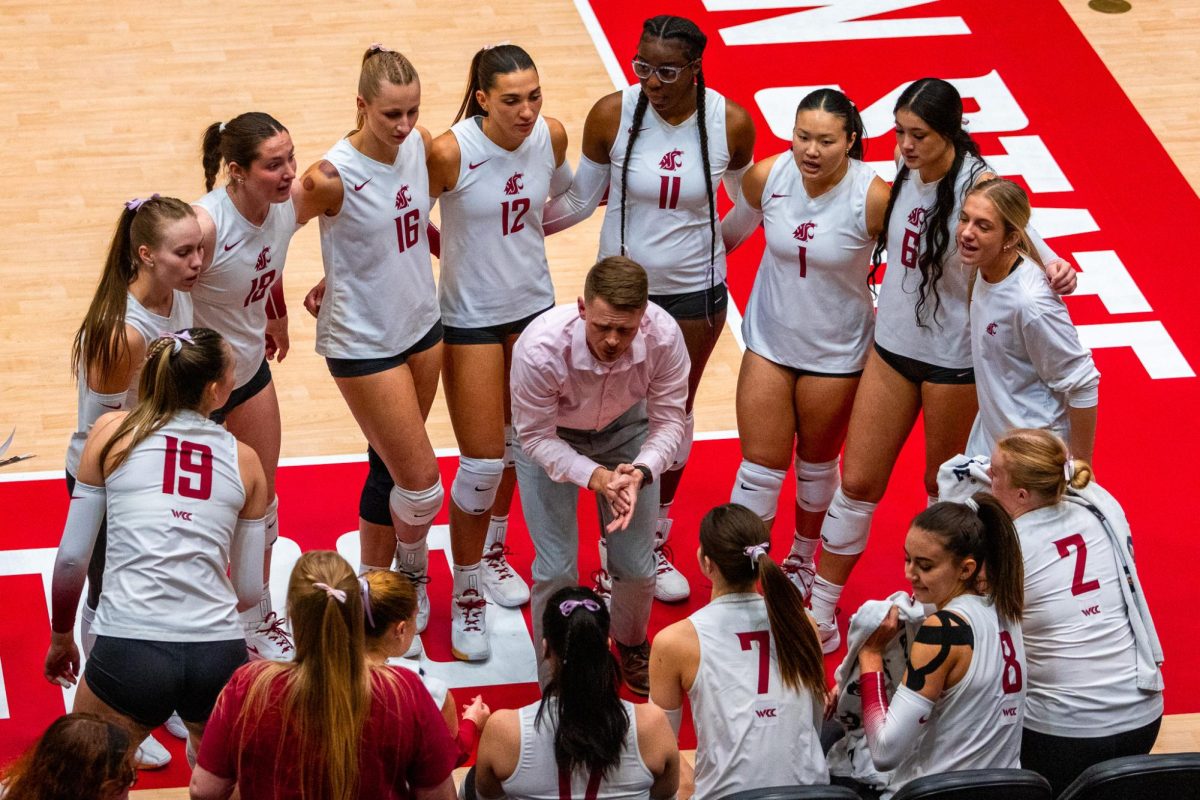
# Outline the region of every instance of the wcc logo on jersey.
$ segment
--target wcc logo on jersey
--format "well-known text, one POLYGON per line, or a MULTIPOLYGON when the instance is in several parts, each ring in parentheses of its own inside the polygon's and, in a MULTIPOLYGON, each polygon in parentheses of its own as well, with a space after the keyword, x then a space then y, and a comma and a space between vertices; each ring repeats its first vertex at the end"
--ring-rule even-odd
POLYGON ((412 197, 409 189, 409 185, 402 185, 396 196, 395 205, 396 209, 403 209, 407 207, 412 200, 412 197))
POLYGON ((257 257, 255 267, 255 271, 258 272, 267 268, 271 261, 270 247, 269 245, 264 247, 257 257))
POLYGON ((797 240, 803 242, 808 242, 813 238, 814 234, 813 232, 816 226, 815 222, 808 221, 800 224, 793 233, 793 237, 797 240))
POLYGON ((659 163, 659 168, 663 170, 674 171, 682 166, 682 160, 683 150, 675 149, 664 154, 659 163))
POLYGON ((506 181, 504 188, 504 195, 516 195, 524 188, 523 183, 523 173, 517 172, 506 181))

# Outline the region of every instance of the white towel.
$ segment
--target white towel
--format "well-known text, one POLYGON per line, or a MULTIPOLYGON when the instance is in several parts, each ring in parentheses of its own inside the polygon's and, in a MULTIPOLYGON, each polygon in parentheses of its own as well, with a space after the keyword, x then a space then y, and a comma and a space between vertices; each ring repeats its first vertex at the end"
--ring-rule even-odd
POLYGON ((937 484, 939 492, 939 500, 961 503, 979 491, 990 491, 991 481, 988 472, 990 461, 988 456, 973 456, 957 455, 940 465, 937 476, 937 484))
POLYGON ((845 737, 834 744, 826 756, 831 774, 851 778, 860 783, 879 789, 888 785, 891 773, 876 771, 870 756, 862 723, 862 707, 858 660, 858 653, 864 643, 883 621, 894 604, 900 609, 901 632, 884 651, 884 676, 889 698, 902 678, 906 667, 908 645, 929 612, 923 604, 915 603, 911 596, 903 592, 896 592, 885 600, 866 601, 851 618, 847 636, 847 655, 835 673, 838 689, 838 697, 835 718, 846 731, 845 737))

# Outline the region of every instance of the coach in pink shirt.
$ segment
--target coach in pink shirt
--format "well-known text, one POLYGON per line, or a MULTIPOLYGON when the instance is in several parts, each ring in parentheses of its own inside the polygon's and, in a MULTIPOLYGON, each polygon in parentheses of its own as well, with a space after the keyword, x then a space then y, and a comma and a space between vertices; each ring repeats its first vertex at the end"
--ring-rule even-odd
POLYGON ((672 463, 683 434, 689 360, 678 324, 664 310, 648 302, 648 283, 644 269, 628 258, 612 257, 599 261, 587 274, 583 297, 574 305, 558 306, 535 319, 518 339, 513 352, 511 372, 512 420, 520 448, 515 459, 522 506, 535 551, 531 612, 536 642, 541 643, 541 619, 546 600, 561 587, 578 584, 578 531, 576 509, 580 487, 597 493, 601 527, 608 531, 608 569, 612 576, 611 635, 617 645, 624 682, 634 693, 648 694, 648 624, 655 582, 653 539, 659 496, 659 476, 672 463))

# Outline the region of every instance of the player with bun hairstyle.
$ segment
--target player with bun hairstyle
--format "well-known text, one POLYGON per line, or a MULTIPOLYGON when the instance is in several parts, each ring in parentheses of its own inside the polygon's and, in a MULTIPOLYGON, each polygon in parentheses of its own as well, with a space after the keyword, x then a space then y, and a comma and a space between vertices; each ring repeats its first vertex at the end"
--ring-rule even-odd
POLYGON ((1148 753, 1157 739, 1163 711, 1161 663, 1162 654, 1133 560, 1133 542, 1125 516, 1117 500, 1093 482, 1091 468, 1085 461, 1071 457, 1061 439, 1045 430, 1021 429, 1010 431, 999 440, 991 456, 992 492, 1013 517, 1025 563, 1023 631, 1028 669, 1028 691, 1021 748, 1021 766, 1044 774, 1057 796, 1088 766, 1111 758, 1148 753))
POLYGON ((1020 628, 1024 602, 1022 553, 1011 519, 995 496, 978 492, 964 504, 937 502, 914 518, 905 540, 905 571, 917 602, 937 607, 918 630, 910 646, 905 674, 889 703, 883 672, 883 650, 900 632, 898 608, 893 607, 879 628, 865 642, 859 652, 864 727, 872 761, 879 771, 893 771, 884 795, 885 799, 921 775, 976 769, 1020 767, 1020 735, 1028 676, 1020 628))
POLYGON ((284 797, 350 800, 357 798, 411 797, 417 800, 452 800, 455 791, 451 774, 458 752, 431 698, 414 672, 373 663, 365 657, 363 586, 349 563, 334 551, 311 551, 299 556, 288 583, 288 614, 293 623, 296 654, 293 662, 254 661, 236 672, 218 700, 189 788, 193 800, 225 800, 237 789, 241 797, 284 797))
POLYGON ((269 114, 248 111, 225 122, 213 122, 205 131, 201 146, 207 194, 193 204, 204 238, 204 260, 194 294, 196 324, 218 330, 233 349, 236 358, 235 387, 226 405, 214 412, 213 418, 257 452, 267 478, 266 548, 260 604, 241 615, 252 658, 290 658, 293 649, 282 620, 273 612, 269 580, 272 547, 279 534, 275 478, 280 450, 281 426, 278 401, 268 361, 273 358, 281 363, 288 352, 287 314, 282 291, 282 274, 291 237, 298 227, 292 193, 296 171, 293 143, 287 129, 269 114), (223 166, 229 178, 225 185, 213 188, 223 166))
POLYGON ((8 800, 127 800, 130 788, 136 781, 136 770, 130 733, 126 727, 97 715, 86 713, 72 713, 58 717, 18 760, 5 771, 2 796, 8 800))
POLYGON ((807 598, 816 574, 815 556, 826 511, 839 483, 839 459, 857 386, 873 339, 874 309, 866 279, 870 266, 870 252, 883 224, 889 188, 863 161, 864 128, 856 107, 843 93, 826 87, 807 94, 798 105, 791 150, 757 163, 746 173, 737 207, 721 222, 727 249, 732 250, 762 223, 767 241, 741 328, 746 345, 737 387, 738 430, 743 457, 730 500, 750 508, 769 524, 775 516, 784 477, 794 456, 796 472, 796 523, 792 549, 781 565, 807 598))
POLYGON ((92 628, 96 638, 75 697, 75 709, 123 721, 140 738, 177 711, 189 732, 189 755, 194 753, 219 691, 248 654, 238 612, 257 602, 261 589, 266 481, 256 453, 208 418, 227 401, 234 384, 234 354, 219 334, 207 328, 190 328, 152 341, 141 376, 139 402, 131 411, 107 413, 96 422, 84 448, 51 584, 52 637, 43 672, 48 681, 65 685, 77 682, 81 658, 72 633, 87 563, 102 522, 107 520, 106 580, 92 628))
POLYGON ((678 734, 684 694, 688 697, 696 733, 695 798, 718 798, 755 788, 829 783, 829 775, 818 734, 822 723, 825 692, 824 664, 815 625, 804 609, 801 593, 769 555, 769 532, 757 514, 740 505, 730 504, 711 509, 700 524, 698 557, 702 574, 712 582, 712 599, 704 608, 658 632, 652 645, 650 667, 651 702, 664 709, 678 734))
POLYGON ((1099 375, 1089 350, 1083 347, 1063 300, 1052 292, 1042 276, 1040 258, 1025 233, 1032 212, 1027 194, 1010 180, 995 178, 978 183, 965 197, 956 232, 961 263, 979 271, 971 297, 971 347, 976 376, 979 408, 965 452, 972 455, 988 454, 1005 431, 1018 427, 1050 429, 1070 443, 1072 453, 1086 461, 1092 460, 1097 415, 1099 375))
MULTIPOLYGON (((823 547, 810 603, 819 625, 826 653, 835 651, 841 642, 835 618, 837 600, 867 544, 874 511, 884 494, 896 460, 919 415, 924 419, 925 459, 924 484, 931 503, 936 501, 938 466, 963 450, 978 405, 971 353, 968 290, 974 271, 963 263, 953 235, 963 200, 970 187, 992 175, 964 126, 962 97, 950 82, 925 77, 907 86, 894 106, 899 169, 890 194, 873 257, 872 280, 886 250, 890 261, 879 294, 873 353, 869 353, 851 413, 843 458, 841 486, 832 496, 821 531, 823 547)), ((1038 241, 1048 278, 1056 292, 1067 293, 1075 287, 1075 270, 1038 241)))
POLYGON ((685 577, 673 567, 663 547, 669 536, 671 521, 669 514, 691 446, 694 424, 692 409, 701 376, 725 323, 727 302, 725 249, 716 212, 716 187, 722 181, 731 200, 738 199, 742 177, 752 162, 755 132, 750 116, 742 107, 707 87, 702 59, 708 38, 693 21, 681 17, 662 15, 645 20, 632 66, 639 83, 601 98, 589 112, 583 133, 582 155, 571 191, 551 203, 546 212, 546 231, 558 230, 591 215, 608 185, 611 190, 601 234, 599 258, 623 254, 645 267, 650 279, 650 300, 670 313, 681 327, 691 363, 685 435, 671 469, 663 476, 656 536, 657 599, 670 602, 685 600, 690 591, 685 577))
POLYGON ((549 195, 565 193, 572 179, 565 155, 567 136, 560 121, 540 115, 543 99, 538 70, 527 52, 514 44, 503 44, 479 49, 471 60, 465 96, 452 128, 433 141, 429 161, 431 197, 440 197, 443 247, 439 291, 445 339, 443 375, 447 402, 460 454, 458 470, 451 489, 450 516, 453 586, 451 641, 455 657, 473 662, 490 657, 484 593, 499 605, 515 607, 529 601, 529 585, 507 564, 505 538, 515 479, 508 373, 513 344, 531 320, 554 305, 555 297, 545 252, 542 211, 549 195))
MULTIPOLYGON (((374 43, 363 55, 358 85, 356 129, 333 146, 321 160, 304 171, 295 200, 299 222, 319 218, 325 278, 306 296, 305 307, 317 317, 316 347, 369 444, 369 469, 359 502, 360 571, 389 569, 394 561, 418 586, 418 633, 428 624, 426 535, 445 498, 437 462, 424 425, 436 393, 441 360, 442 329, 432 271, 428 218, 431 202, 426 161, 432 138, 417 123, 422 89, 414 66, 403 54, 374 43)), ((420 640, 414 640, 414 655, 420 652, 420 640)))
POLYGON ((545 636, 541 644, 551 668, 551 677, 541 699, 520 709, 495 711, 484 731, 475 770, 475 790, 479 798, 521 797, 531 800, 557 800, 563 797, 615 798, 650 797, 656 800, 674 797, 679 785, 679 754, 674 735, 664 712, 652 703, 634 704, 619 698, 620 672, 609 647, 609 613, 597 594, 582 587, 562 587, 548 599, 540 628, 545 636))
MULTIPOLYGON (((187 328, 193 324, 193 304, 190 292, 196 284, 202 261, 202 234, 193 211, 184 201, 156 195, 128 201, 121 213, 94 297, 73 342, 71 359, 78 389, 77 422, 66 454, 66 479, 68 494, 73 489, 87 435, 95 421, 108 411, 130 409, 137 403, 139 379, 148 345, 163 331, 187 328)), ((88 567, 88 591, 81 615, 81 648, 86 659, 94 640, 91 629, 103 584, 106 532, 102 521, 88 567)), ((145 769, 166 766, 171 754, 151 735, 138 748, 137 763, 145 769)))

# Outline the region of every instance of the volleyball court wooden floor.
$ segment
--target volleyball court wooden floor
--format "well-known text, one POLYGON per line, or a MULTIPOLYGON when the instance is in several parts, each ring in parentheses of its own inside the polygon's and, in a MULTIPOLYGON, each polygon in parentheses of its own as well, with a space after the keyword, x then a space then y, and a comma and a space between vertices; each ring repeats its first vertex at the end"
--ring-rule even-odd
MULTIPOLYGON (((58 472, 75 415, 75 392, 67 363, 70 340, 91 295, 121 202, 156 191, 190 200, 204 194, 198 142, 204 126, 248 110, 268 110, 291 130, 301 169, 319 157, 353 122, 358 59, 368 43, 380 41, 411 56, 422 78, 422 123, 436 135, 448 126, 461 98, 468 61, 478 46, 507 40, 525 46, 537 60, 545 96, 544 114, 561 119, 571 137, 568 158, 576 163, 583 120, 593 101, 614 88, 575 4, 569 0, 513 0, 500 4, 442 0, 329 4, 300 0, 287 3, 181 1, 155 4, 118 0, 100 5, 64 0, 51 4, 6 0, 1 4, 0 159, 9 174, 0 202, 4 231, 0 239, 0 440, 15 426, 14 452, 38 454, 17 470, 58 472)), ((1109 16, 1090 11, 1083 0, 1061 2, 1195 190, 1200 184, 1200 0, 1135 0, 1131 13, 1109 16)), ((313 348, 314 323, 302 310, 302 295, 321 275, 317 232, 311 225, 296 236, 289 253, 285 283, 291 314, 291 351, 274 373, 282 410, 284 458, 311 458, 361 453, 365 443, 313 348)), ((696 406, 697 431, 713 432, 734 430, 734 388, 741 355, 733 336, 724 335, 711 361, 696 406)), ((573 300, 596 251, 600 214, 547 242, 559 302, 573 300)), ((1169 717, 1159 747, 1171 750, 1200 749, 1200 714, 1169 717)), ((1094 165, 1127 186, 1139 158, 1115 140, 1110 161, 1094 165)), ((437 400, 427 429, 436 448, 455 445, 443 401, 437 400)), ((778 3, 710 3, 710 7, 775 8, 778 3)), ((1120 422, 1106 419, 1101 436, 1118 434, 1120 422)), ((658 9, 638 3, 631 19, 658 9)), ((1062 92, 1088 93, 1088 86, 1062 86, 1062 92)), ((180 789, 166 791, 142 796, 181 797, 180 789)), ((1054 53, 1034 54, 1053 66, 1054 53)))

